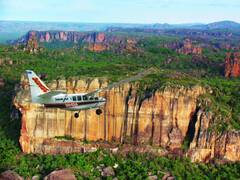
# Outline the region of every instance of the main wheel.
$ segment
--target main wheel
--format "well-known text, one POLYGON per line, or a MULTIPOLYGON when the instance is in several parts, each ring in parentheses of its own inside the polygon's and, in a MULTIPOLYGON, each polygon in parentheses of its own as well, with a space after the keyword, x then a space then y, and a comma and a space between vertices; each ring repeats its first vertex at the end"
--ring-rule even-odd
POLYGON ((79 113, 75 113, 74 116, 76 118, 80 117, 79 116, 79 113))
POLYGON ((102 114, 102 110, 101 109, 97 109, 96 112, 97 115, 101 115, 102 114))

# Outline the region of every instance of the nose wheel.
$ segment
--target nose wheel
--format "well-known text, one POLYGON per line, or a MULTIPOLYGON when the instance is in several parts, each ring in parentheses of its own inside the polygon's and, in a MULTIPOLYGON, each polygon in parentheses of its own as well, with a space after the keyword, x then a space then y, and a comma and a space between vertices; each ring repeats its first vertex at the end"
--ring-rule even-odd
POLYGON ((101 109, 97 109, 96 112, 97 115, 101 115, 102 114, 102 110, 101 109))

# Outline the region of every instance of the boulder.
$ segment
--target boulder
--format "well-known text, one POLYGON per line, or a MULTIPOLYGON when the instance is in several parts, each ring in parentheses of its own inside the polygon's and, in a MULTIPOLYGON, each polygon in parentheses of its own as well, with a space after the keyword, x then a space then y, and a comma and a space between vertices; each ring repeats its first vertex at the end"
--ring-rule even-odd
POLYGON ((101 175, 104 177, 116 176, 115 175, 114 169, 110 166, 109 166, 105 168, 103 168, 101 175))
POLYGON ((157 180, 159 178, 155 175, 151 175, 153 176, 150 176, 146 179, 151 180, 157 180))
POLYGON ((0 180, 24 180, 23 177, 19 176, 16 172, 9 170, 6 171, 0 174, 0 180))
POLYGON ((76 180, 76 178, 72 171, 69 169, 64 169, 62 170, 57 170, 52 172, 47 176, 43 179, 46 180, 76 180))
POLYGON ((162 178, 162 180, 175 180, 175 177, 169 172, 167 172, 162 178))

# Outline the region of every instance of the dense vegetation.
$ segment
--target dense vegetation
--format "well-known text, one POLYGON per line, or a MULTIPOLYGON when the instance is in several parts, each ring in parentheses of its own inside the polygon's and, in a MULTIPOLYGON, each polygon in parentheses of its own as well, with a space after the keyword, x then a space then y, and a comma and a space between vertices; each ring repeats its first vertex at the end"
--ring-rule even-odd
POLYGON ((0 104, 0 171, 7 169, 13 169, 21 175, 25 177, 30 177, 37 174, 43 176, 56 169, 69 167, 73 170, 80 180, 82 176, 91 179, 101 176, 96 167, 104 163, 104 166, 113 166, 118 163, 118 168, 115 169, 116 175, 119 179, 144 179, 150 174, 157 175, 160 179, 168 170, 180 179, 235 179, 239 178, 240 163, 223 165, 205 164, 193 164, 187 159, 176 158, 156 157, 150 154, 146 155, 129 154, 127 157, 117 155, 113 155, 103 151, 98 151, 94 153, 61 155, 52 156, 48 155, 44 156, 40 155, 22 155, 18 145, 18 140, 20 129, 20 123, 19 119, 15 120, 10 118, 11 110, 11 96, 13 93, 14 85, 19 82, 21 74, 27 69, 31 69, 39 73, 47 73, 47 81, 58 78, 87 77, 105 77, 112 81, 116 81, 134 74, 148 68, 153 67, 158 70, 144 78, 141 82, 144 89, 147 85, 149 91, 163 88, 167 86, 174 86, 181 85, 189 87, 198 84, 206 87, 212 90, 212 93, 206 94, 202 100, 210 100, 211 104, 205 108, 217 115, 221 116, 221 122, 216 121, 212 128, 221 131, 228 129, 240 129, 240 98, 239 94, 240 88, 240 79, 225 79, 222 75, 223 71, 223 67, 218 65, 223 63, 224 59, 224 52, 204 51, 204 60, 195 59, 190 55, 181 55, 172 50, 163 47, 162 44, 178 39, 173 37, 152 37, 150 36, 140 42, 140 47, 143 51, 137 54, 105 52, 101 53, 95 53, 85 50, 78 46, 71 48, 71 44, 48 44, 48 48, 37 54, 30 54, 9 46, 0 46, 0 58, 7 61, 12 60, 14 64, 10 65, 7 62, 0 67, 0 77, 4 79, 6 83, 5 87, 0 90, 1 99, 0 104))
POLYGON ((79 154, 57 155, 18 155, 19 150, 14 147, 7 139, 2 142, 1 140, 0 146, 8 146, 11 151, 7 152, 0 152, 1 156, 0 165, 1 170, 10 168, 17 172, 24 177, 31 177, 38 174, 41 177, 46 175, 52 171, 58 169, 67 168, 71 168, 74 172, 78 179, 94 179, 101 176, 99 169, 100 166, 107 167, 109 166, 114 167, 115 175, 118 179, 145 179, 150 175, 156 175, 160 178, 164 176, 164 174, 170 171, 173 175, 179 179, 239 179, 239 171, 240 165, 239 163, 223 165, 214 165, 210 164, 206 165, 202 164, 192 163, 187 159, 176 157, 159 157, 149 154, 141 154, 131 153, 125 156, 110 154, 102 150, 92 153, 79 154), (18 156, 17 161, 14 157, 18 156))

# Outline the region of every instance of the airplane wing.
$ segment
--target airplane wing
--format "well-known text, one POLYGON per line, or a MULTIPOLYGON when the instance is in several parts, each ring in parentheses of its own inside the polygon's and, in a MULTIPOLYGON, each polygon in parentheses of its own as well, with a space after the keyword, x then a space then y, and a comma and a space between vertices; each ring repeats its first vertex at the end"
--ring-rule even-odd
POLYGON ((54 96, 62 94, 66 94, 66 92, 65 91, 61 91, 55 90, 57 91, 51 91, 47 93, 43 94, 38 97, 43 98, 45 99, 46 97, 48 99, 54 96))
POLYGON ((116 82, 104 88, 98 89, 92 92, 85 94, 87 96, 93 96, 98 93, 104 91, 108 90, 114 87, 119 86, 122 84, 134 81, 139 79, 153 72, 153 71, 157 71, 156 70, 155 68, 149 68, 151 69, 147 69, 147 70, 137 74, 137 75, 124 79, 118 82, 116 82))

